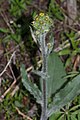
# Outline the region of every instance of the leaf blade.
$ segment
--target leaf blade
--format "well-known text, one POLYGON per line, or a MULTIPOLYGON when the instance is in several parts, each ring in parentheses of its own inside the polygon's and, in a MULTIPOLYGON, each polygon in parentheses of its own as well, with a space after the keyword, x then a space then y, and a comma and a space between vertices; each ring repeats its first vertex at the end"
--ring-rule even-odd
POLYGON ((63 64, 57 54, 53 52, 53 53, 50 54, 48 60, 48 74, 49 78, 47 80, 47 96, 50 97, 51 97, 51 95, 55 93, 59 88, 60 90, 60 88, 65 82, 66 81, 62 78, 66 75, 63 65, 63 64))
POLYGON ((39 90, 37 85, 32 83, 29 79, 28 81, 28 78, 27 73, 23 64, 21 66, 21 70, 22 82, 24 86, 34 97, 35 99, 36 97, 37 102, 41 104, 42 104, 42 94, 40 90, 39 90))
POLYGON ((72 101, 80 92, 80 73, 79 75, 72 80, 73 81, 68 82, 68 84, 56 94, 54 98, 54 102, 52 106, 53 106, 53 107, 49 109, 48 114, 49 117, 52 113, 54 113, 62 107, 72 101))

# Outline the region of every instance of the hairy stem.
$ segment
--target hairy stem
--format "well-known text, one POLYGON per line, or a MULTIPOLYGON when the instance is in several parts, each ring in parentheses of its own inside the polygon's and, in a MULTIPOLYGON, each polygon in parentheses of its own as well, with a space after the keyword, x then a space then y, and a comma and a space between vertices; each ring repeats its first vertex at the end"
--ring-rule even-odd
MULTIPOLYGON (((41 120, 47 120, 47 113, 46 115, 47 111, 47 101, 46 88, 46 79, 43 79, 42 82, 42 94, 43 92, 42 96, 43 94, 42 99, 43 100, 42 111, 41 120)), ((47 58, 46 51, 45 47, 46 49, 45 40, 45 35, 47 34, 43 34, 42 36, 41 34, 41 38, 42 44, 41 42, 42 47, 41 45, 42 49, 42 58, 43 62, 42 67, 42 72, 45 74, 47 74, 47 58)))

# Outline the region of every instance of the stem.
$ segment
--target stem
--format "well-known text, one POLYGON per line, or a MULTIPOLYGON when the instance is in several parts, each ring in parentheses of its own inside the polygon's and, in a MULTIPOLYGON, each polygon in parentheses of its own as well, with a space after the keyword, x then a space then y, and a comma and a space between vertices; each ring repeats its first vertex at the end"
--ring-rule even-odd
MULTIPOLYGON (((43 94, 42 99, 43 100, 42 111, 41 120, 47 120, 47 113, 46 115, 47 111, 47 97, 46 92, 47 94, 46 87, 46 79, 42 79, 42 96, 43 94)), ((45 34, 41 35, 41 38, 40 38, 42 42, 41 44, 42 50, 42 58, 43 62, 42 67, 42 72, 45 74, 47 74, 47 58, 46 51, 45 46, 46 48, 45 41, 45 35, 47 34, 45 34)))

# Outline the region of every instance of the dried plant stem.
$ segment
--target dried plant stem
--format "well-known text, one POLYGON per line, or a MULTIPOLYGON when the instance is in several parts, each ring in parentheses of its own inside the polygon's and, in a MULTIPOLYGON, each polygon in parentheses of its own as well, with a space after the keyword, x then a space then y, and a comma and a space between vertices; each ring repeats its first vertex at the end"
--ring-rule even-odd
POLYGON ((69 25, 72 25, 75 20, 76 20, 77 14, 77 0, 67 0, 67 8, 68 16, 71 18, 68 18, 69 25))
POLYGON ((0 73, 0 77, 3 75, 7 68, 11 62, 11 60, 12 60, 14 56, 16 51, 14 51, 9 61, 2 72, 0 73))
POLYGON ((21 112, 18 107, 15 107, 16 111, 17 109, 18 114, 22 116, 24 120, 26 117, 27 119, 28 120, 34 120, 32 119, 28 116, 21 112))
POLYGON ((0 96, 0 102, 2 102, 4 98, 10 91, 12 89, 16 82, 16 80, 14 80, 14 81, 11 85, 4 93, 4 94, 0 96))
POLYGON ((8 27, 12 34, 13 33, 14 35, 14 32, 10 24, 5 12, 1 11, 3 12, 0 13, 4 21, 8 27))

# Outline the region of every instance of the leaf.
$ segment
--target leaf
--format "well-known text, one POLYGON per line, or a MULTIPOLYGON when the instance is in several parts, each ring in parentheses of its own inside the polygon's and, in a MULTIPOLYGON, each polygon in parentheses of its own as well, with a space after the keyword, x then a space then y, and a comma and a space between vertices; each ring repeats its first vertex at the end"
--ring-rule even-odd
MULTIPOLYGON (((71 120, 69 113, 67 115, 67 120, 71 120)), ((66 120, 66 116, 65 115, 65 120, 66 120)))
POLYGON ((52 96, 51 95, 55 93, 59 88, 60 90, 60 88, 65 82, 66 81, 62 78, 66 75, 63 65, 63 64, 57 54, 53 52, 53 53, 50 54, 48 58, 48 75, 49 77, 46 82, 47 82, 47 94, 48 98, 52 96))
POLYGON ((78 114, 78 120, 80 120, 80 111, 78 114))
POLYGON ((42 96, 41 98, 42 95, 40 90, 39 90, 37 85, 32 83, 28 78, 27 73, 23 64, 21 66, 21 70, 22 82, 24 86, 34 97, 35 99, 36 97, 37 102, 41 104, 42 104, 41 99, 42 101, 42 96))
POLYGON ((35 43, 37 44, 37 40, 35 35, 34 34, 34 30, 33 32, 31 25, 30 28, 31 34, 35 43))
POLYGON ((71 78, 75 77, 80 73, 77 71, 71 71, 73 72, 68 72, 68 74, 63 78, 71 78))
POLYGON ((49 119, 50 120, 60 120, 58 119, 59 117, 60 115, 61 117, 61 113, 59 112, 57 112, 53 114, 49 119))
POLYGON ((51 0, 50 4, 49 5, 49 13, 53 14, 57 19, 61 20, 65 19, 64 18, 62 11, 59 6, 60 5, 56 4, 55 0, 51 0))
POLYGON ((65 67, 65 68, 69 66, 70 66, 71 62, 71 57, 70 57, 66 60, 65 67))
POLYGON ((15 106, 21 108, 25 107, 18 101, 15 101, 15 106))
POLYGON ((9 30, 4 28, 0 28, 0 32, 4 33, 8 33, 9 31, 9 30))
POLYGON ((11 36, 12 35, 8 35, 4 37, 6 38, 3 39, 4 43, 6 43, 10 41, 11 39, 10 40, 11 36))
POLYGON ((16 34, 11 34, 11 37, 15 42, 20 43, 21 37, 20 35, 16 34))
POLYGON ((71 116, 71 120, 77 120, 76 115, 77 114, 72 114, 71 116))
POLYGON ((68 49, 64 49, 58 53, 60 54, 58 55, 67 55, 68 53, 68 56, 71 52, 72 51, 68 49))
POLYGON ((80 92, 80 73, 79 75, 75 77, 72 81, 68 82, 68 84, 62 89, 57 93, 56 94, 53 99, 53 104, 51 104, 51 107, 48 112, 48 116, 50 116, 62 107, 72 101, 80 92))

